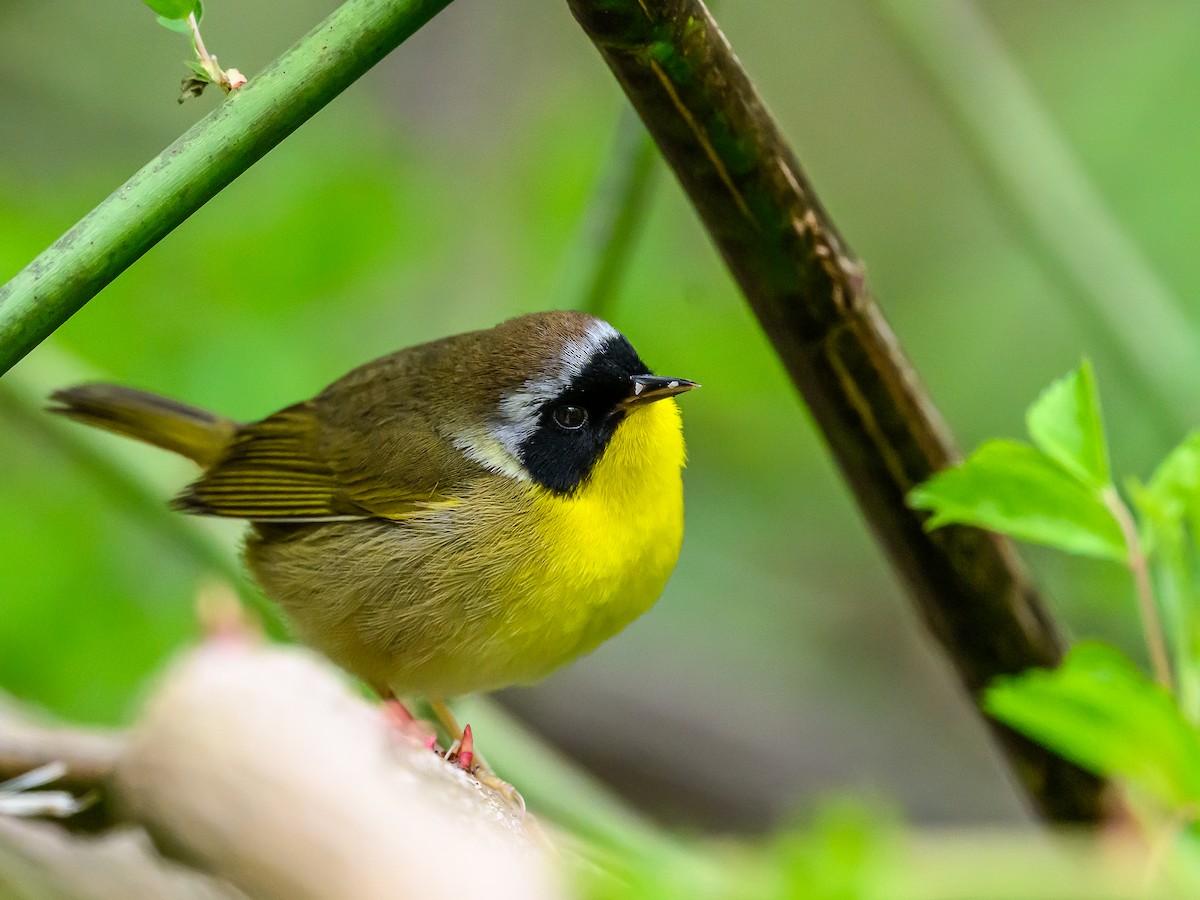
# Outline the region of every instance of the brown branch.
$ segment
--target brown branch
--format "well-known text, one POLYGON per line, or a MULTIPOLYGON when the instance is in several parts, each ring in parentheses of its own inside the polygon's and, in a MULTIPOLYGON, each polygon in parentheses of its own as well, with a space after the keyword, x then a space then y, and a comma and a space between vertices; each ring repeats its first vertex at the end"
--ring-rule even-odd
POLYGON ((558 896, 548 854, 532 815, 523 815, 502 793, 481 785, 390 725, 381 711, 358 696, 330 663, 301 648, 256 646, 232 637, 212 640, 174 665, 149 701, 117 765, 111 785, 123 811, 146 829, 167 855, 232 882, 257 900, 340 898, 520 896, 536 900, 558 896))
MULTIPOLYGON (((922 516, 905 505, 907 491, 956 458, 951 440, 866 287, 862 267, 842 239, 718 27, 699 0, 567 0, 572 11, 626 91, 691 200, 814 417, 872 529, 905 582, 926 623, 947 652, 973 697, 995 676, 1058 662, 1062 644, 1053 622, 1007 542, 976 529, 957 527, 926 533, 922 516)), ((1102 786, 1096 779, 999 725, 989 722, 1020 782, 1043 817, 1060 822, 1094 821, 1102 814, 1102 786)))

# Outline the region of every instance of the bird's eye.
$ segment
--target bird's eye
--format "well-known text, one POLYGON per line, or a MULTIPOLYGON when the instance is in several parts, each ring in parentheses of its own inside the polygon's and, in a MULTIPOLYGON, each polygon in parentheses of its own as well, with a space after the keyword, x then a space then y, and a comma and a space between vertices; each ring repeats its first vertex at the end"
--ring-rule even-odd
POLYGON ((553 410, 553 419, 558 426, 567 430, 576 430, 582 428, 587 421, 588 415, 585 408, 573 405, 560 405, 553 410))

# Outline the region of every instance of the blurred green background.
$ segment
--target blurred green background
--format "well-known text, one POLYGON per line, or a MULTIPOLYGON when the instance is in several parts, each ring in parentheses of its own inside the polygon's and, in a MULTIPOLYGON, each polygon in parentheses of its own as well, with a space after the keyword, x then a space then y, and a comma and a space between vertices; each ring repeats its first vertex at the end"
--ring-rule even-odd
MULTIPOLYGON (((1026 815, 955 680, 909 607, 785 377, 677 187, 661 167, 643 233, 608 315, 656 370, 705 384, 683 402, 689 446, 687 536, 677 571, 656 609, 596 653, 536 688, 506 691, 502 700, 529 723, 665 820, 725 830, 762 830, 836 792, 880 797, 920 823, 1017 822, 1026 815)), ((612 142, 623 98, 563 3, 461 0, 120 277, 14 372, 19 379, 70 378, 64 352, 103 376, 251 419, 310 395, 356 364, 399 347, 536 309, 577 304, 579 226, 612 142)), ((882 308, 962 446, 1022 431, 1021 413, 1042 386, 1090 354, 1097 366, 1119 472, 1143 474, 1179 435, 1150 419, 1144 399, 1076 316, 996 194, 908 52, 869 0, 724 0, 718 17, 868 273, 882 308)), ((179 646, 196 638, 193 599, 209 572, 173 538, 101 486, 47 435, 10 415, 0 421, 0 688, 82 722, 128 722, 147 677, 179 646)), ((7 279, 219 100, 215 93, 179 107, 175 102, 188 46, 137 1, 0 0, 0 281, 7 279)), ((1123 226, 1179 297, 1200 297, 1200 191, 1195 162, 1200 156, 1200 6, 1187 2, 996 0, 978 6, 1123 226)), ((252 75, 334 7, 332 0, 210 0, 204 37, 223 62, 252 75)), ((1120 570, 1031 551, 1025 555, 1071 633, 1104 636, 1139 654, 1120 570)), ((186 465, 140 448, 124 448, 163 481, 162 502, 189 477, 186 465)), ((234 542, 238 528, 204 522, 234 542)), ((89 432, 87 441, 115 446, 117 439, 89 432)))

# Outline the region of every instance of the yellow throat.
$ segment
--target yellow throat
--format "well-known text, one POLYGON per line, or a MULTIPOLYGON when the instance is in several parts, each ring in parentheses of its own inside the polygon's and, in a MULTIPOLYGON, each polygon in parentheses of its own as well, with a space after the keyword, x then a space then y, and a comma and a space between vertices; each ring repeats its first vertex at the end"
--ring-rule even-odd
POLYGON ((534 510, 543 582, 555 587, 537 601, 554 607, 531 611, 534 618, 550 624, 541 634, 541 652, 554 661, 546 666, 546 671, 591 649, 626 626, 657 600, 677 560, 683 535, 683 504, 681 470, 686 459, 680 412, 675 400, 667 399, 633 410, 616 430, 588 480, 574 493, 562 497, 538 487, 534 510), (548 642, 560 642, 552 651, 548 642))

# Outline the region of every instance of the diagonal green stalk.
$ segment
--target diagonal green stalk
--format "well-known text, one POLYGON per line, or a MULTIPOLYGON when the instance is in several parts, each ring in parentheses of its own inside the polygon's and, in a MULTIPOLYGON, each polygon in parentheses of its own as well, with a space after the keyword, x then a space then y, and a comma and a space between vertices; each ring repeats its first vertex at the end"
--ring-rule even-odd
POLYGON ((1082 322, 1104 346, 1160 430, 1169 437, 1191 424, 1196 395, 1190 380, 1179 375, 1200 369, 1200 335, 1182 305, 1114 217, 1058 129, 971 0, 871 0, 875 8, 919 66, 933 92, 951 118, 999 204, 1013 222, 1014 232, 1060 287, 1082 322))
POLYGON ((1110 485, 1103 492, 1103 500, 1120 527, 1125 539, 1127 550, 1127 564, 1133 578, 1144 634, 1156 681, 1169 691, 1174 688, 1166 636, 1156 602, 1147 556, 1132 514, 1114 487, 1110 485))
POLYGON ((619 115, 613 146, 599 176, 583 218, 570 261, 566 267, 568 287, 563 292, 563 305, 589 312, 601 318, 607 318, 611 315, 623 275, 627 269, 645 218, 654 187, 655 164, 659 157, 655 146, 634 110, 626 104, 619 115))
POLYGON ((451 2, 448 0, 347 0, 316 28, 157 156, 0 289, 0 375, 13 365, 151 247, 451 2))

